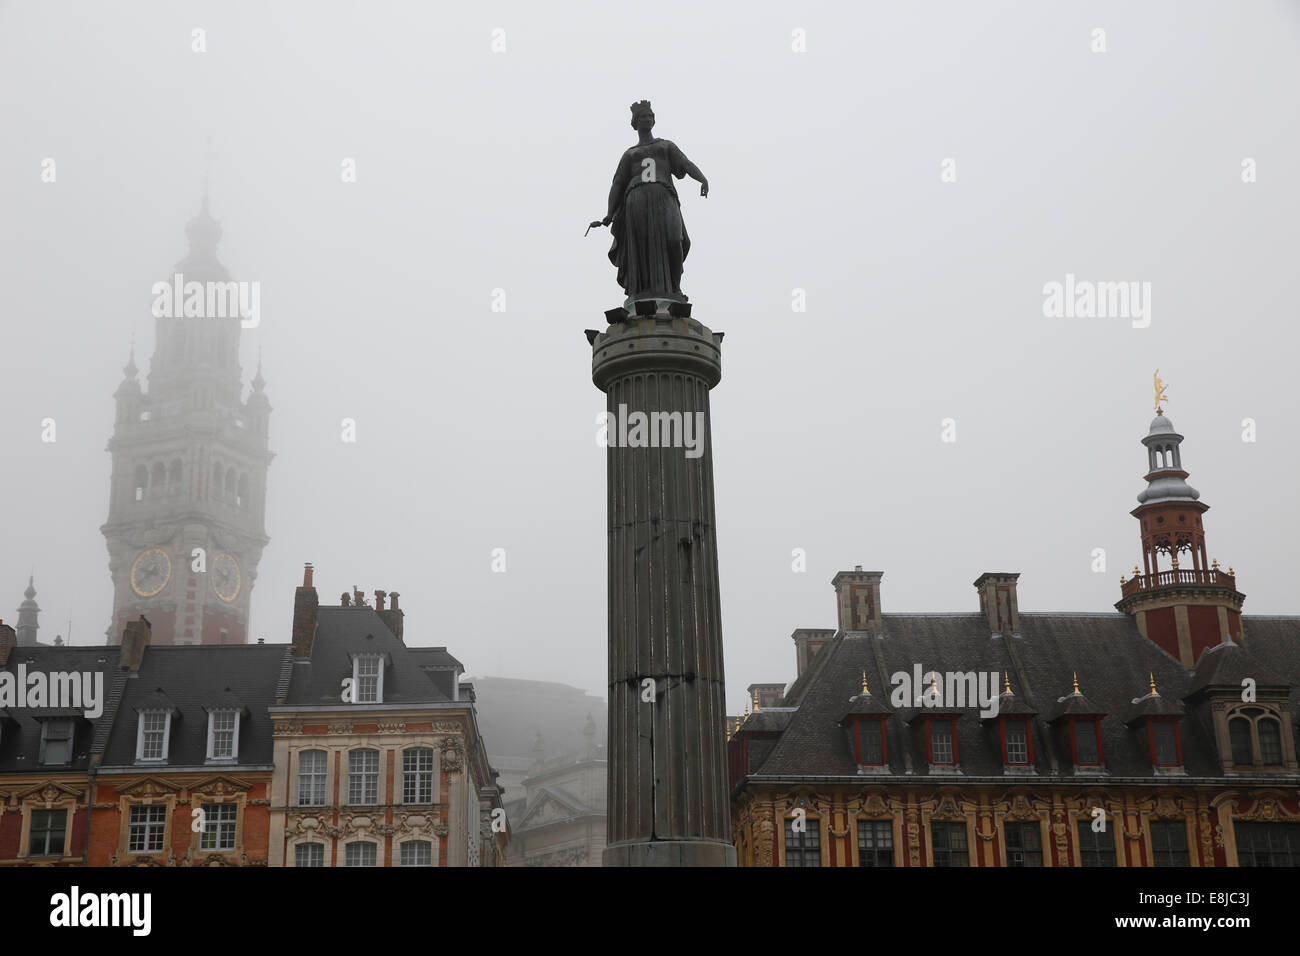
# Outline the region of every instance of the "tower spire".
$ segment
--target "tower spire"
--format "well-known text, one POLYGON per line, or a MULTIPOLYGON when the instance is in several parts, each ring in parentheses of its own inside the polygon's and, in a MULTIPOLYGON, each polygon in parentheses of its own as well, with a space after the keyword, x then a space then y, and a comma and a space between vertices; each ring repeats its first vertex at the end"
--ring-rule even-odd
POLYGON ((32 646, 37 644, 37 633, 39 629, 38 617, 40 609, 35 599, 37 593, 34 587, 34 573, 29 576, 29 583, 23 593, 25 599, 18 608, 19 617, 15 628, 18 646, 32 646))

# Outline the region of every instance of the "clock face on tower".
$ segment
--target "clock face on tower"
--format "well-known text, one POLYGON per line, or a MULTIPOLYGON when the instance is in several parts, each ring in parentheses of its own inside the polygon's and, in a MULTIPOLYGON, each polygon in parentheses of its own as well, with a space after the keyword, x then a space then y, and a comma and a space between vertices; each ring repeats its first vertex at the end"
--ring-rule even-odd
POLYGON ((212 589, 219 599, 227 603, 234 601, 240 592, 241 584, 241 572, 237 561, 230 553, 221 553, 214 558, 211 574, 212 589))
POLYGON ((151 597, 162 591, 168 582, 171 574, 171 562, 166 553, 158 548, 152 548, 142 552, 135 560, 131 569, 130 579, 133 590, 141 597, 151 597))

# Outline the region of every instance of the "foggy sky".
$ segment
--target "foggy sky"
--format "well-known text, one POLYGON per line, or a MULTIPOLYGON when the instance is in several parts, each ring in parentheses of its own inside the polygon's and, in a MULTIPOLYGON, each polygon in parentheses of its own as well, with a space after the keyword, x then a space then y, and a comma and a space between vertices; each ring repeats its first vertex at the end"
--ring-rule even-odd
POLYGON ((605 474, 585 330, 621 303, 604 230, 582 231, 603 214, 614 164, 634 139, 628 104, 650 98, 658 125, 709 177, 710 197, 678 185, 693 245, 682 284, 700 321, 727 334, 712 409, 728 710, 743 710, 747 683, 794 679, 793 628, 836 626, 831 576, 856 565, 883 571, 883 611, 975 611, 981 571, 1019 571, 1022 611, 1113 611, 1121 577, 1140 557, 1135 495, 1142 489, 1153 370, 1160 368, 1192 485, 1202 491, 1209 556, 1236 568, 1247 614, 1296 613, 1296 397, 1300 6, 1284 2, 745 4, 168 3, 0 3, 0 292, 1 618, 10 623, 34 566, 44 642, 73 626, 73 643, 102 642, 113 600, 105 545, 114 398, 133 334, 143 383, 154 344, 149 289, 185 255, 184 223, 197 212, 211 136, 211 210, 225 230, 218 254, 234 278, 262 283, 262 324, 241 336, 245 383, 260 352, 272 408, 266 548, 253 594, 251 637, 288 642, 294 589, 308 560, 325 604, 350 587, 401 591, 409 643, 447 645, 471 673, 563 681, 606 695, 605 474), (1043 285, 1077 278, 1152 283, 1151 321, 1043 317, 1043 285), (342 418, 357 420, 357 443, 340 441, 342 418), (345 157, 357 160, 357 183, 339 181, 345 157), (942 419, 956 419, 957 442, 940 442, 942 419), (207 53, 191 52, 193 28, 207 30, 207 53), (45 157, 57 160, 57 183, 40 182, 45 157), (492 549, 506 549, 507 573, 491 572, 492 549), (1090 52, 1093 28, 1105 28, 1107 52, 1090 52), (45 417, 57 420, 57 442, 40 442, 45 417), (1243 418, 1257 420, 1257 442, 1241 441, 1243 418), (940 182, 943 159, 956 160, 957 182, 940 182), (1258 182, 1240 181, 1245 157, 1257 162, 1258 182), (794 548, 807 551, 807 573, 790 570, 794 548), (492 29, 505 29, 506 52, 491 52, 492 29), (806 290, 807 312, 791 311, 794 288, 806 290), (491 312, 493 289, 506 290, 506 312, 491 312), (794 29, 806 30, 807 52, 791 51, 794 29), (1093 572, 1093 548, 1106 549, 1106 571, 1093 572))

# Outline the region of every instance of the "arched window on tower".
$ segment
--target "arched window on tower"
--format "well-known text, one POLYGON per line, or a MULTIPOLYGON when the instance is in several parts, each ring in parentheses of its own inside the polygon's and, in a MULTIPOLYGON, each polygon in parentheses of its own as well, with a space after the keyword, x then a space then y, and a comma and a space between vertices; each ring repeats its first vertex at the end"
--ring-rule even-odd
POLYGON ((216 499, 220 499, 223 491, 223 469, 219 462, 213 465, 213 471, 211 483, 209 490, 209 497, 216 499))
POLYGON ((233 468, 229 468, 225 477, 225 499, 232 502, 236 501, 237 487, 237 483, 236 474, 233 468))
POLYGON ((160 497, 164 492, 166 470, 162 462, 156 462, 152 468, 151 479, 149 493, 150 497, 160 497))
POLYGON ((247 475, 241 474, 238 479, 236 505, 241 508, 247 508, 249 503, 249 496, 247 475))
POLYGON ((134 477, 134 484, 133 499, 138 502, 144 499, 148 482, 148 471, 145 465, 139 465, 135 468, 134 477))
POLYGON ((169 463, 167 479, 168 495, 174 495, 179 494, 181 490, 182 472, 182 463, 179 458, 175 458, 169 463))

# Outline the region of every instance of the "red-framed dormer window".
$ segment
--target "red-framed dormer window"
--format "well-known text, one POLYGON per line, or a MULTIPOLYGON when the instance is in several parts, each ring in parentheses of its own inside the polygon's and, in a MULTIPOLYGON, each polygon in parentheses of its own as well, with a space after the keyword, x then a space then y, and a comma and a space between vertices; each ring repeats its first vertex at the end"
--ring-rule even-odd
POLYGON ((862 766, 883 766, 888 763, 887 742, 884 719, 876 718, 860 718, 853 721, 853 738, 855 755, 858 764, 862 766))
POLYGON ((1072 759, 1075 766, 1090 767, 1100 767, 1103 763, 1104 757, 1098 719, 1086 718, 1076 718, 1070 721, 1072 759))
POLYGON ((936 766, 956 766, 959 760, 958 746, 954 718, 934 717, 926 720, 926 733, 927 753, 929 764, 936 766))
POLYGON ((1182 756, 1180 735, 1177 720, 1152 718, 1147 721, 1147 732, 1150 757, 1154 767, 1177 767, 1182 765, 1182 756))
POLYGON ((1025 766, 1034 764, 1033 738, 1029 720, 1022 717, 1005 717, 1000 719, 1003 764, 1010 766, 1025 766))

